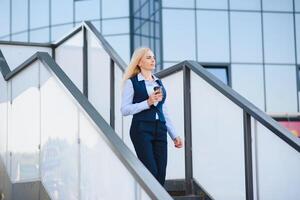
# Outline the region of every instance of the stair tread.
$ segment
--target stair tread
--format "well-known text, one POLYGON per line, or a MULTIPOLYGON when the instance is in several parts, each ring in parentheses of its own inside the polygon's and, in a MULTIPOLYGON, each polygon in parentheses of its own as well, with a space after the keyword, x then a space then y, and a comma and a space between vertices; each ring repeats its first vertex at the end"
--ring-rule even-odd
POLYGON ((186 195, 184 196, 171 196, 175 199, 173 200, 200 200, 200 196, 196 195, 186 195))

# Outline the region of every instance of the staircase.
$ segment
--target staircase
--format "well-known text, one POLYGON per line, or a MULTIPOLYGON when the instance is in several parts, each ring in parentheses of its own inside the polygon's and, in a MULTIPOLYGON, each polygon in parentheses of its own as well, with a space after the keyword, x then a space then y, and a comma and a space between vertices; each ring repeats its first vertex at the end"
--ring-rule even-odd
MULTIPOLYGON (((126 64, 90 22, 84 22, 54 44, 0 43, 0 66, 2 75, 0 82, 0 157, 11 183, 5 184, 26 184, 33 180, 39 181, 52 199, 158 199, 165 200, 172 199, 239 200, 268 199, 277 200, 286 199, 295 200, 299 197, 300 171, 293 166, 300 166, 300 141, 259 109, 220 81, 194 61, 184 61, 155 74, 162 80, 168 91, 168 108, 176 129, 185 142, 184 149, 178 150, 172 147, 170 142, 167 181, 163 189, 136 157, 128 133, 131 119, 120 114, 120 91, 122 77, 126 64), (30 140, 25 148, 21 143, 30 140), (115 187, 120 188, 116 194, 115 187)), ((7 198, 12 192, 1 183, 4 170, 0 170, 0 189, 7 198)), ((29 199, 42 199, 39 195, 42 191, 34 190, 29 199)))
POLYGON ((212 198, 194 181, 192 184, 193 184, 193 194, 188 194, 186 190, 185 181, 186 180, 168 180, 167 182, 166 180, 165 188, 168 192, 173 198, 175 200, 212 200, 212 198))

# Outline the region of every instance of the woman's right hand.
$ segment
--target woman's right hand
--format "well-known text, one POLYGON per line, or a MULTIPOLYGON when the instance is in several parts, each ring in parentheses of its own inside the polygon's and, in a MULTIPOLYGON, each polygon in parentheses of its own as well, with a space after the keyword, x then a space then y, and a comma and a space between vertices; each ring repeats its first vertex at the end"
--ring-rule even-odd
POLYGON ((147 101, 148 105, 150 106, 156 103, 157 102, 158 102, 162 101, 163 97, 161 90, 160 92, 153 92, 149 97, 147 101))

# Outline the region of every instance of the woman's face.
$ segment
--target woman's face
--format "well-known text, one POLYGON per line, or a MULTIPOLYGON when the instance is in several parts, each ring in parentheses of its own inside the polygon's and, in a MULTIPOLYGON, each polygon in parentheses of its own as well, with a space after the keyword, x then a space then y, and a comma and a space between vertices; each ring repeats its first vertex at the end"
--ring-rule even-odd
POLYGON ((155 68, 156 60, 155 62, 155 57, 152 51, 150 50, 146 52, 141 59, 139 63, 139 65, 142 69, 150 71, 154 69, 155 68))

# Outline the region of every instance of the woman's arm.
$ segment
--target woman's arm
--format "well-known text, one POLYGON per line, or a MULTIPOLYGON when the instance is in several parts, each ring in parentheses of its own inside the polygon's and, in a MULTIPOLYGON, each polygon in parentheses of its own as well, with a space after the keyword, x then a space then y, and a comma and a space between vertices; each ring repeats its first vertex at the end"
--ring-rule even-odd
POLYGON ((163 111, 166 122, 167 129, 168 133, 172 140, 174 140, 177 136, 178 138, 178 134, 177 134, 172 122, 171 121, 168 113, 168 109, 165 103, 163 106, 163 111))
POLYGON ((174 143, 175 147, 180 148, 183 146, 181 138, 180 138, 176 132, 176 131, 171 121, 169 116, 168 111, 166 104, 164 104, 163 107, 163 111, 166 122, 166 125, 169 136, 171 137, 174 143))
POLYGON ((146 109, 148 109, 150 108, 148 104, 147 100, 143 101, 139 103, 132 103, 133 101, 134 91, 132 83, 130 79, 128 79, 124 84, 122 95, 121 112, 123 116, 132 115, 140 112, 146 109))

